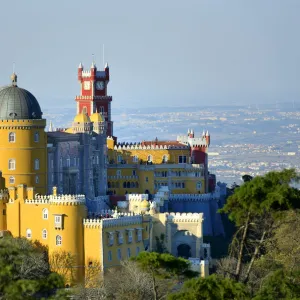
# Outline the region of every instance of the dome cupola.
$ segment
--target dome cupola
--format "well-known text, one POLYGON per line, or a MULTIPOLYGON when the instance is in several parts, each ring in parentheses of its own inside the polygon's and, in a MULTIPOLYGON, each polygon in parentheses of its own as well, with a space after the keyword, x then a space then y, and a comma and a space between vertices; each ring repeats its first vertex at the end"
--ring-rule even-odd
POLYGON ((6 86, 0 89, 0 120, 15 119, 42 119, 42 114, 40 106, 36 98, 28 91, 17 86, 17 76, 14 72, 11 77, 12 84, 10 86, 6 86))

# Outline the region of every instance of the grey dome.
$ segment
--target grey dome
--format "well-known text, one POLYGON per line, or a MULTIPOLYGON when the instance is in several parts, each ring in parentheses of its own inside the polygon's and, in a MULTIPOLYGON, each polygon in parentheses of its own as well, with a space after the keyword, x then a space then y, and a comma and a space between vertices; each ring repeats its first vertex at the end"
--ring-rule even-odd
POLYGON ((7 119, 42 119, 42 114, 39 103, 33 95, 28 91, 24 89, 20 88, 15 85, 10 85, 12 86, 0 87, 0 120, 7 119))

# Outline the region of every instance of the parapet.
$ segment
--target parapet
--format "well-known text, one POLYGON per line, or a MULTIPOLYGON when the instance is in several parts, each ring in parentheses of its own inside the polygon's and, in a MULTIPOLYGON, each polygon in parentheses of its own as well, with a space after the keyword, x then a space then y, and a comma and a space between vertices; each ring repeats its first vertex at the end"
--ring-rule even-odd
POLYGON ((84 195, 60 195, 56 196, 50 195, 45 196, 43 195, 35 195, 34 199, 25 199, 25 203, 28 204, 45 204, 64 205, 81 205, 86 203, 86 199, 84 195))
POLYGON ((148 199, 149 195, 147 194, 127 194, 126 196, 126 200, 129 201, 142 201, 147 200, 148 202, 148 199))
POLYGON ((220 193, 218 192, 214 192, 216 193, 197 194, 171 194, 169 198, 170 201, 184 201, 203 202, 208 202, 212 200, 219 200, 220 198, 220 193))
POLYGON ((191 222, 195 223, 202 222, 203 220, 203 213, 168 213, 166 214, 168 222, 175 222, 173 223, 181 222, 185 222, 189 223, 191 222))
POLYGON ((189 147, 188 146, 183 144, 181 145, 154 145, 156 144, 148 145, 142 145, 142 143, 126 143, 128 144, 122 143, 118 143, 118 144, 114 146, 114 150, 150 150, 148 149, 155 150, 162 150, 181 149, 189 149, 189 147))
POLYGON ((135 215, 137 216, 131 215, 130 216, 123 214, 118 214, 123 216, 115 218, 95 219, 84 219, 82 224, 86 227, 91 228, 101 228, 99 227, 105 228, 112 227, 125 226, 138 224, 142 225, 143 220, 141 215, 135 215))

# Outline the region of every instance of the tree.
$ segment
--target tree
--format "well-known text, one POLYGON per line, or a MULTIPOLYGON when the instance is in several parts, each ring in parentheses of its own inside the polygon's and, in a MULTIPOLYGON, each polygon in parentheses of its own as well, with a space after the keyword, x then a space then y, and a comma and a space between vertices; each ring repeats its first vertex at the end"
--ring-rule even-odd
POLYGON ((299 181, 299 176, 294 169, 289 170, 284 170, 280 172, 270 172, 264 176, 260 176, 256 177, 250 181, 245 182, 242 186, 235 189, 234 194, 229 197, 226 204, 220 211, 229 214, 229 218, 235 223, 237 230, 231 243, 230 254, 231 257, 236 257, 237 261, 236 267, 233 276, 237 281, 241 281, 245 283, 249 280, 254 263, 259 257, 266 242, 272 235, 282 217, 282 212, 298 207, 300 203, 300 191, 290 186, 291 181, 299 181), (247 262, 247 266, 243 278, 241 278, 243 262, 247 262))
POLYGON ((33 243, 24 238, 17 238, 8 237, 0 239, 0 298, 7 299, 39 299, 45 297, 49 298, 53 295, 57 294, 57 290, 64 287, 64 282, 62 277, 56 273, 51 272, 50 270, 46 248, 42 246, 37 242, 33 243))
POLYGON ((242 176, 242 179, 244 183, 247 182, 251 181, 253 178, 251 175, 246 174, 242 176))
POLYGON ((148 274, 150 279, 151 285, 151 289, 154 300, 157 300, 165 297, 167 293, 170 289, 165 286, 163 291, 159 292, 159 279, 163 279, 164 283, 172 287, 180 280, 187 278, 195 277, 198 273, 190 270, 190 262, 182 258, 177 258, 168 253, 161 254, 154 252, 142 252, 136 257, 132 258, 132 261, 135 261, 140 269, 148 274))
POLYGON ((192 279, 185 282, 183 288, 180 292, 172 294, 168 296, 168 300, 206 300, 211 299, 226 300, 240 299, 238 300, 250 299, 246 288, 243 284, 235 282, 234 280, 227 278, 222 278, 215 275, 211 275, 206 278, 202 278, 192 279))
POLYGON ((286 272, 282 270, 277 270, 268 276, 262 286, 260 290, 252 300, 263 300, 284 299, 300 299, 300 271, 294 272, 286 272))

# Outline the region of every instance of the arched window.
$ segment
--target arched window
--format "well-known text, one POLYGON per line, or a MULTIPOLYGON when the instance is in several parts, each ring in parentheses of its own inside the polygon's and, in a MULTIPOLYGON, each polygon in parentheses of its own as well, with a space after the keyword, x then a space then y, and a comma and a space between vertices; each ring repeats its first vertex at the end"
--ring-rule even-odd
POLYGON ((35 132, 34 137, 34 142, 39 142, 39 132, 35 132))
POLYGON ((15 178, 12 176, 9 177, 9 182, 10 184, 14 184, 15 182, 15 178))
POLYGON ((67 167, 70 167, 70 156, 68 156, 67 159, 67 167))
POLYGON ((127 182, 126 187, 129 188, 130 188, 130 182, 127 182))
POLYGON ((123 182, 123 188, 126 188, 126 182, 123 182))
POLYGON ((137 181, 135 184, 136 189, 137 188, 139 187, 139 183, 137 181))
POLYGON ((40 167, 40 163, 39 159, 35 159, 34 164, 34 168, 35 170, 39 170, 40 167))
POLYGON ((42 237, 43 239, 47 239, 47 231, 48 230, 44 229, 42 231, 42 237))
POLYGON ((39 176, 37 176, 39 175, 35 176, 35 183, 38 184, 39 182, 39 176))
POLYGON ((133 182, 130 183, 130 188, 135 188, 135 183, 133 182))
POLYGON ((108 182, 108 188, 111 188, 111 182, 108 182))
POLYGON ((115 182, 111 182, 111 188, 115 188, 115 182))
POLYGON ((14 143, 16 140, 16 134, 14 132, 10 132, 9 135, 9 141, 10 143, 14 143))
POLYGON ((147 160, 148 162, 152 162, 153 160, 153 159, 152 155, 148 155, 147 160))
POLYGON ((32 237, 32 233, 31 229, 27 229, 26 232, 26 238, 31 239, 32 237))
POLYGON ((48 219, 48 210, 49 209, 45 208, 42 210, 42 213, 43 219, 48 219))
POLYGON ((62 244, 62 237, 59 235, 57 235, 56 238, 56 244, 57 246, 61 246, 62 244))
POLYGON ((199 189, 199 191, 202 187, 202 182, 200 181, 198 182, 197 183, 197 189, 199 189))
POLYGON ((15 170, 16 168, 16 163, 15 159, 9 159, 8 165, 10 166, 8 166, 9 170, 15 170))
POLYGON ((134 163, 138 162, 138 157, 139 156, 135 155, 133 157, 133 162, 136 162, 134 163))

